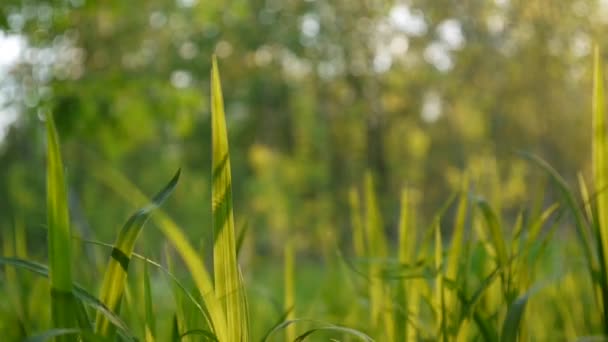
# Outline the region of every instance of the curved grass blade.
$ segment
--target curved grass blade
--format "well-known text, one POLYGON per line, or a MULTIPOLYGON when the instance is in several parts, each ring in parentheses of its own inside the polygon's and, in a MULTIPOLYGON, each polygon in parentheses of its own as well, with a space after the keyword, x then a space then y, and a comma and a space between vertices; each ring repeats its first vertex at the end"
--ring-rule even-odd
MULTIPOLYGON (((100 301, 86 290, 77 284, 73 284, 73 295, 81 301, 104 315, 118 330, 120 336, 127 341, 135 341, 137 340, 129 330, 126 324, 114 313, 109 309, 100 301)), ((18 258, 10 258, 0 257, 0 264, 9 265, 20 269, 27 270, 43 277, 49 278, 49 270, 45 265, 18 258)))
MULTIPOLYGON (((47 140, 47 203, 48 245, 51 298, 51 309, 54 328, 76 328, 76 307, 72 292, 71 229, 69 219, 67 194, 63 166, 59 144, 59 141, 52 114, 46 116, 47 140)), ((75 341, 75 337, 70 335, 61 335, 56 341, 75 341)))
POLYGON ((216 337, 213 333, 207 330, 199 329, 194 329, 185 332, 180 335, 179 338, 180 340, 187 336, 194 335, 199 335, 203 337, 205 341, 212 341, 219 342, 216 337))
POLYGON ((212 132, 212 222, 214 241, 213 255, 215 295, 222 303, 226 317, 227 330, 226 341, 248 341, 249 337, 247 312, 244 298, 245 294, 237 260, 232 197, 232 184, 228 140, 220 78, 215 56, 212 61, 211 82, 211 99, 212 105, 211 110, 212 132))
POLYGON ((286 321, 288 316, 289 316, 290 312, 292 312, 293 308, 290 308, 284 312, 283 313, 271 328, 269 329, 261 340, 262 342, 266 342, 269 337, 273 331, 286 321))
POLYGON ((54 338, 69 335, 79 335, 81 330, 72 328, 70 329, 52 329, 36 335, 25 339, 24 342, 41 342, 48 341, 54 338))
POLYGON ((585 221, 585 216, 582 210, 578 205, 574 195, 564 179, 560 176, 558 172, 545 161, 537 156, 524 152, 520 152, 521 155, 538 166, 546 172, 557 186, 566 203, 567 208, 572 212, 576 229, 577 235, 582 245, 588 270, 592 283, 596 284, 597 282, 596 275, 598 266, 597 257, 594 249, 594 245, 589 234, 588 227, 585 221))
MULTIPOLYGON (((216 334, 221 341, 225 340, 219 336, 225 336, 226 332, 226 328, 224 311, 219 300, 215 297, 214 293, 213 284, 210 275, 196 250, 194 249, 184 233, 173 219, 160 209, 151 217, 158 227, 183 260, 203 300, 203 307, 200 309, 205 312, 205 318, 208 324, 216 334)), ((141 202, 147 200, 146 196, 121 173, 114 169, 95 160, 90 160, 90 163, 95 166, 91 171, 94 176, 128 201, 137 201, 141 202)))
POLYGON ((103 337, 90 332, 82 331, 78 329, 51 329, 26 339, 22 342, 41 342, 50 341, 57 337, 77 335, 73 337, 80 336, 84 341, 99 342, 112 342, 112 340, 103 337))
POLYGON ((264 340, 265 341, 271 336, 275 333, 282 329, 284 329, 290 325, 303 322, 318 324, 322 326, 310 329, 296 338, 297 339, 293 341, 302 341, 310 335, 316 332, 321 331, 329 331, 345 333, 351 335, 360 339, 361 340, 369 342, 375 342, 372 338, 366 334, 360 331, 354 329, 313 320, 307 319, 295 319, 293 320, 289 320, 282 323, 275 327, 267 336, 264 340))
MULTIPOLYGON (((160 206, 162 203, 173 191, 178 182, 181 170, 178 170, 166 186, 158 193, 153 198, 151 203, 145 207, 135 212, 127 221, 121 230, 114 246, 105 274, 100 296, 102 302, 111 310, 118 313, 120 310, 120 302, 124 291, 126 276, 127 278, 128 265, 138 236, 153 210, 160 206)), ((112 327, 105 316, 98 314, 96 320, 96 331, 103 336, 113 336, 112 327)))
MULTIPOLYGON (((210 322, 209 312, 205 310, 205 308, 186 288, 169 269, 166 268, 162 265, 139 254, 134 252, 131 256, 157 268, 163 272, 170 280, 174 282, 177 287, 182 291, 190 301, 198 310, 208 323, 210 322)), ((82 242, 93 244, 104 247, 113 248, 113 245, 97 241, 81 239, 82 242)))

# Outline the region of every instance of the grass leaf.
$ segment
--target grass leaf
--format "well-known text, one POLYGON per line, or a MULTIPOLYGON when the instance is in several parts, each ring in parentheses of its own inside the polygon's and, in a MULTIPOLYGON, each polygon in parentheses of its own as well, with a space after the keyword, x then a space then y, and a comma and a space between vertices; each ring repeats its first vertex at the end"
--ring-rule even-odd
MULTIPOLYGON (((160 206, 165 199, 172 193, 179 179, 180 173, 179 169, 174 176, 164 188, 154 196, 151 203, 145 207, 136 211, 127 221, 119 233, 118 237, 114 245, 104 278, 101 290, 100 297, 103 303, 114 312, 119 312, 120 308, 120 302, 124 292, 129 262, 138 236, 153 210, 160 206)), ((105 316, 98 314, 96 320, 96 332, 103 336, 112 336, 111 326, 105 316)))
MULTIPOLYGON (((64 174, 64 169, 61 156, 59 141, 52 114, 46 116, 47 140, 47 202, 48 246, 51 295, 51 309, 54 328, 76 328, 76 307, 72 292, 71 229, 69 219, 67 193, 64 174)), ((56 341, 74 341, 76 336, 68 335, 61 335, 56 341)))
POLYGON ((226 341, 248 341, 249 337, 247 311, 245 303, 245 293, 238 265, 237 258, 232 196, 232 184, 227 131, 219 72, 215 56, 212 63, 211 80, 211 99, 212 105, 211 109, 212 133, 212 222, 214 241, 213 254, 215 295, 222 302, 226 318, 227 330, 226 341))

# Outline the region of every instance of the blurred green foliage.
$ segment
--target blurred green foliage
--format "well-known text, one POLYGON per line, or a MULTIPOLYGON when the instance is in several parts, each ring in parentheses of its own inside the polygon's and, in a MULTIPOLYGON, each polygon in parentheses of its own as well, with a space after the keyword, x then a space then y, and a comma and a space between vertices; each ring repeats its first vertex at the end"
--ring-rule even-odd
MULTIPOLYGON (((166 209, 186 229, 192 240, 208 246, 210 235, 210 152, 209 73, 211 57, 215 52, 221 65, 232 157, 237 228, 247 223, 257 239, 244 255, 280 255, 288 233, 297 237, 299 251, 315 256, 319 250, 306 248, 320 240, 330 249, 329 226, 348 243, 348 188, 360 184, 366 168, 374 173, 387 229, 396 237, 398 200, 404 184, 418 189, 420 219, 430 218, 452 191, 459 189, 465 169, 472 175, 474 191, 489 198, 495 207, 513 213, 522 206, 540 201, 534 188, 542 188, 543 173, 530 167, 513 152, 524 150, 539 154, 572 180, 576 171, 589 169, 590 54, 592 41, 607 45, 600 35, 608 26, 608 7, 601 2, 588 0, 402 1, 363 0, 349 1, 241 0, 219 1, 67 1, 4 0, 0 6, 0 28, 5 36, 19 37, 23 43, 20 58, 0 78, 0 115, 17 115, 0 144, 0 231, 2 235, 17 222, 25 222, 36 246, 44 246, 44 132, 40 114, 53 111, 62 140, 75 233, 111 242, 126 215, 140 203, 126 203, 92 176, 104 164, 121 171, 149 194, 178 167, 183 167, 183 180, 166 209)), ((152 230, 144 238, 157 245, 160 234, 152 230)))

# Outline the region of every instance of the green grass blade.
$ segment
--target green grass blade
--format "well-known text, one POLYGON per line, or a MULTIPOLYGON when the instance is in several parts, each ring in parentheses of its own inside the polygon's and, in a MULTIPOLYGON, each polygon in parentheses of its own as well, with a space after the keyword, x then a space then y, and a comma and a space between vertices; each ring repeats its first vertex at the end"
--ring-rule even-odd
POLYGON ((574 195, 568 186, 565 180, 560 176, 558 172, 545 161, 537 156, 527 153, 522 153, 522 156, 535 164, 545 171, 550 177, 553 182, 557 185, 560 192, 566 203, 567 208, 572 212, 576 229, 577 235, 581 243, 589 272, 592 278, 596 271, 597 265, 596 255, 594 253, 594 246, 590 237, 589 233, 582 210, 579 207, 574 195))
MULTIPOLYGON (((120 306, 120 302, 124 292, 129 263, 137 238, 142 230, 143 226, 150 216, 153 210, 160 206, 165 199, 172 193, 179 179, 180 173, 179 169, 174 176, 164 188, 157 194, 153 198, 151 203, 145 207, 137 211, 130 217, 121 230, 116 241, 109 260, 101 290, 100 298, 105 305, 111 310, 115 312, 119 312, 120 306)), ((105 316, 98 314, 96 320, 96 332, 103 336, 112 336, 111 326, 105 316)))
POLYGON ((237 258, 239 257, 241 250, 247 234, 249 227, 249 225, 246 221, 242 226, 238 233, 237 241, 236 244, 236 248, 237 258))
POLYGON ((64 337, 71 335, 76 335, 76 336, 80 334, 80 330, 71 328, 71 329, 60 328, 58 329, 52 329, 41 333, 34 336, 31 336, 25 339, 24 342, 40 342, 49 341, 55 338, 64 337))
POLYGON ((361 210, 359 196, 357 192, 356 188, 352 187, 349 192, 349 202, 351 214, 351 221, 353 233, 353 248, 355 256, 360 258, 365 255, 365 234, 362 223, 361 214, 361 210))
POLYGON ((500 340, 502 342, 516 342, 518 339, 518 334, 520 330, 520 327, 527 303, 528 302, 529 294, 526 294, 513 302, 509 309, 505 318, 502 326, 502 330, 500 340))
POLYGON ((591 222, 594 220, 594 216, 593 211, 591 204, 591 200, 587 184, 582 174, 579 172, 577 175, 578 182, 580 195, 583 203, 584 212, 588 221, 591 222))
MULTIPOLYGON (((293 241, 288 241, 285 246, 284 251, 284 308, 289 315, 285 319, 291 320, 295 318, 295 276, 294 272, 295 266, 295 254, 293 241)), ((295 326, 291 325, 286 328, 286 341, 294 341, 296 335, 295 326)))
POLYGON ((381 265, 373 260, 383 259, 388 256, 388 249, 382 219, 374 185, 374 180, 372 174, 368 171, 365 176, 365 191, 366 229, 368 245, 368 252, 367 257, 371 259, 369 266, 369 286, 370 312, 372 325, 378 329, 384 324, 383 330, 387 339, 391 340, 394 335, 394 324, 391 310, 388 310, 390 305, 381 276, 381 265))
POLYGON ((222 301, 226 316, 227 332, 226 341, 248 341, 249 337, 246 308, 244 302, 245 291, 240 274, 237 258, 233 211, 231 173, 228 140, 220 78, 216 60, 214 56, 212 65, 211 78, 211 99, 212 105, 211 110, 212 132, 212 222, 214 241, 214 284, 216 297, 222 301))
POLYGON ((350 335, 359 339, 363 341, 371 342, 375 341, 371 337, 366 334, 362 332, 357 330, 336 325, 313 320, 303 319, 295 319, 286 321, 276 326, 266 337, 263 341, 271 341, 270 337, 274 334, 280 330, 284 329, 290 325, 301 323, 314 323, 319 325, 318 327, 307 330, 306 332, 297 337, 294 341, 304 341, 307 337, 316 332, 323 331, 336 332, 345 334, 350 335))
POLYGON ((608 156, 607 137, 605 115, 604 84, 603 71, 600 52, 597 45, 594 50, 594 68, 593 77, 594 81, 592 106, 593 116, 593 138, 592 142, 593 158, 593 175, 596 195, 597 211, 597 233, 599 240, 599 251, 602 279, 600 280, 603 296, 603 304, 604 332, 608 334, 608 295, 608 209, 608 156))
POLYGON ((450 247, 448 254, 447 260, 446 275, 449 279, 456 280, 459 267, 460 258, 464 254, 463 249, 463 244, 465 229, 465 223, 467 215, 469 197, 467 192, 468 190, 468 180, 465 179, 463 182, 460 196, 456 214, 450 247))
MULTIPOLYGON (((226 334, 226 318, 220 302, 215 296, 212 280, 208 271, 197 252, 189 241, 184 233, 173 219, 160 209, 151 217, 158 227, 183 260, 189 272, 192 277, 203 300, 204 310, 209 313, 206 317, 209 325, 215 333, 219 340, 224 341, 226 334)), ((128 201, 135 201, 142 202, 147 200, 146 196, 121 173, 114 169, 95 160, 91 160, 90 163, 95 166, 90 170, 94 176, 128 201)))
POLYGON ((23 342, 39 342, 50 341, 55 338, 67 336, 71 336, 75 337, 80 336, 83 341, 92 342, 112 342, 112 340, 103 337, 99 335, 93 334, 92 332, 84 331, 77 329, 51 329, 33 336, 32 336, 24 340, 23 342))
POLYGON ((218 341, 214 334, 211 332, 207 330, 199 329, 194 329, 186 331, 179 336, 179 340, 181 340, 185 337, 193 335, 198 335, 203 337, 205 342, 206 341, 218 341))
MULTIPOLYGON (((46 121, 47 133, 47 209, 48 231, 48 245, 52 316, 54 328, 76 328, 76 307, 72 292, 71 229, 69 219, 67 195, 63 166, 59 144, 59 140, 52 115, 47 115, 46 121)), ((74 341, 75 337, 71 335, 64 335, 56 339, 60 341, 74 341)))
POLYGON ((496 252, 497 260, 499 266, 503 266, 507 264, 507 260, 508 258, 506 245, 501 226, 498 217, 494 211, 493 211, 488 202, 482 199, 477 201, 478 208, 480 208, 487 225, 489 231, 493 246, 496 252))
POLYGON ((524 248, 524 252, 530 251, 531 247, 537 239, 543 226, 547 221, 552 214, 559 208, 559 204, 555 203, 541 213, 541 215, 531 224, 526 241, 526 244, 524 248))
POLYGON ((155 341, 156 325, 154 313, 152 303, 152 293, 150 283, 150 278, 149 271, 148 262, 144 262, 144 287, 145 321, 145 342, 151 342, 155 341))

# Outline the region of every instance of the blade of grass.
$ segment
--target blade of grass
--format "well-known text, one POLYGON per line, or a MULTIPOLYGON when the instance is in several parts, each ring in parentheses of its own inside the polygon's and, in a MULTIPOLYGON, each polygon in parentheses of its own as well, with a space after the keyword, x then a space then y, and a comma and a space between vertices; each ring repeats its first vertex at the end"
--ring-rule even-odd
POLYGON ((212 222, 214 241, 213 255, 215 295, 222 303, 226 316, 227 332, 226 341, 248 341, 249 337, 246 308, 244 304, 245 291, 240 274, 237 259, 233 211, 231 169, 230 164, 228 140, 220 78, 215 55, 212 62, 211 81, 211 99, 212 105, 211 110, 212 132, 212 222))
MULTIPOLYGON (((145 207, 136 211, 127 221, 119 233, 110 257, 101 289, 100 297, 102 302, 111 310, 118 313, 120 310, 120 303, 124 292, 128 269, 129 262, 137 239, 146 221, 147 221, 154 209, 160 206, 164 201, 173 191, 179 179, 180 173, 179 169, 174 176, 164 188, 154 196, 151 203, 145 207)), ((98 314, 96 320, 96 332, 103 336, 113 336, 112 328, 105 316, 98 314)))
POLYGON ((155 342, 156 325, 154 313, 152 303, 152 294, 150 284, 150 278, 148 265, 147 258, 144 264, 144 291, 145 313, 145 342, 155 342))
MULTIPOLYGON (((368 253, 367 257, 372 259, 385 258, 388 256, 388 249, 380 211, 375 191, 373 176, 369 170, 365 176, 365 191, 366 229, 368 245, 368 253)), ((369 272, 370 276, 369 283, 369 292, 371 321, 373 326, 379 328, 382 322, 385 327, 380 331, 384 331, 388 340, 393 340, 394 332, 394 325, 391 310, 387 310, 386 306, 387 302, 383 281, 379 276, 381 272, 380 263, 371 262, 369 272)))
MULTIPOLYGON (((284 308, 288 313, 287 320, 291 320, 295 318, 295 287, 294 282, 295 256, 293 240, 286 243, 284 250, 284 308)), ((296 335, 295 326, 291 325, 286 328, 286 341, 294 341, 296 335)))
POLYGON ((594 81, 592 106, 593 116, 593 138, 592 143, 593 157, 592 161, 594 182, 596 194, 597 212, 597 233, 599 240, 599 250, 602 279, 600 279, 602 294, 604 333, 608 334, 608 274, 607 270, 608 264, 608 192, 606 191, 608 184, 608 156, 607 137, 605 117, 604 84, 603 71, 599 47, 595 45, 594 54, 594 68, 593 77, 594 81))
MULTIPOLYGON (((198 254, 183 232, 174 220, 160 209, 158 209, 152 219, 182 259, 194 281, 203 300, 203 308, 206 313, 205 319, 220 341, 226 340, 221 336, 226 336, 226 318, 221 304, 214 294, 213 284, 210 275, 198 254)), ((146 196, 121 173, 116 170, 95 160, 90 160, 90 164, 94 166, 91 170, 91 174, 112 189, 126 200, 142 202, 147 200, 146 196)))
MULTIPOLYGON (((53 328, 76 328, 76 307, 72 292, 71 228, 69 220, 67 196, 63 165, 61 155, 59 141, 52 114, 46 116, 47 140, 47 207, 49 270, 50 274, 51 301, 53 328)), ((69 335, 58 336, 57 341, 76 341, 75 336, 69 335)))
POLYGON ((297 337, 296 341, 303 341, 307 337, 313 333, 320 331, 331 331, 345 333, 364 341, 371 342, 375 342, 372 338, 366 334, 360 331, 353 329, 331 324, 313 320, 305 319, 297 319, 293 320, 289 320, 282 323, 275 327, 268 335, 264 341, 267 341, 272 335, 280 330, 284 329, 290 325, 304 322, 309 323, 313 323, 321 326, 314 328, 310 329, 304 333, 297 337))

